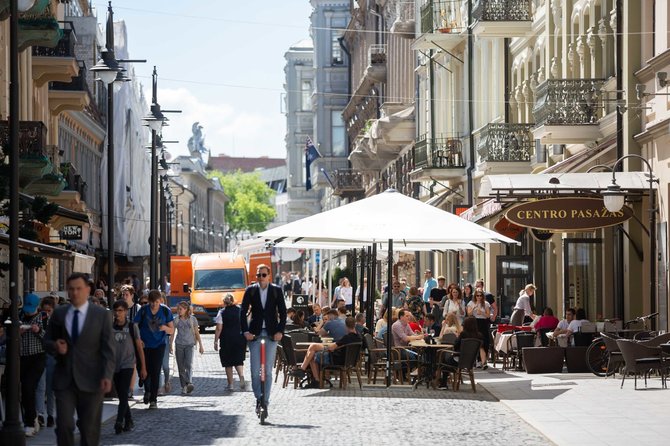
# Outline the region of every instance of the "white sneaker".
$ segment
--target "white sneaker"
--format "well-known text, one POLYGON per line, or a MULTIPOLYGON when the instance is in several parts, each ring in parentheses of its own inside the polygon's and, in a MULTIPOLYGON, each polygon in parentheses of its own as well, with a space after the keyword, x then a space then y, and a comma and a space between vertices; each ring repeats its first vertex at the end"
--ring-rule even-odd
POLYGON ((34 427, 35 433, 38 433, 40 429, 40 425, 38 419, 36 418, 34 422, 34 427))
POLYGON ((186 395, 188 393, 187 390, 187 386, 183 386, 182 389, 181 393, 182 395, 186 395))
POLYGON ((37 434, 37 432, 35 428, 29 426, 24 428, 24 432, 26 437, 32 437, 37 434))

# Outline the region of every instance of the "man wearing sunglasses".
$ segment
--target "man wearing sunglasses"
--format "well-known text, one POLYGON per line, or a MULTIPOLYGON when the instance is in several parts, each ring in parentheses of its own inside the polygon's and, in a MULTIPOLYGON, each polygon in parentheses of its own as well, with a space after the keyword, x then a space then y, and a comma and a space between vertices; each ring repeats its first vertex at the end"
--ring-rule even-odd
POLYGON ((276 346, 282 337, 285 327, 287 312, 282 290, 279 286, 271 283, 269 266, 262 264, 257 266, 256 283, 246 288, 243 298, 241 316, 241 329, 248 342, 250 354, 250 364, 252 380, 252 387, 256 400, 256 408, 258 412, 261 403, 260 362, 260 340, 262 336, 266 339, 266 354, 265 405, 268 407, 272 381, 272 366, 275 360, 276 346))

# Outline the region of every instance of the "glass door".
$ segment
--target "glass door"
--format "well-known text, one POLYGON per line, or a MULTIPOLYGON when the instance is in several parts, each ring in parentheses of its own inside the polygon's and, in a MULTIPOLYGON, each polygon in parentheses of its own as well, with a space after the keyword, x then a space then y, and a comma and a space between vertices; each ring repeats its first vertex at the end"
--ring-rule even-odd
POLYGON ((564 310, 568 308, 584 308, 588 320, 593 321, 603 319, 602 272, 602 239, 564 239, 563 243, 564 277, 564 310))
POLYGON ((498 256, 496 260, 497 262, 497 293, 499 309, 501 318, 510 317, 515 304, 519 296, 519 291, 523 289, 526 284, 532 283, 533 273, 533 256, 498 256))

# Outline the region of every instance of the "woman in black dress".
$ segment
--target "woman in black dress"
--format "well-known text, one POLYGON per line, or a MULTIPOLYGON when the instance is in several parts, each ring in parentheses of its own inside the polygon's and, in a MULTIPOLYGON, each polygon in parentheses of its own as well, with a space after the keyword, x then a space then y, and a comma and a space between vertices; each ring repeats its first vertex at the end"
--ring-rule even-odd
POLYGON ((234 304, 234 298, 232 294, 228 294, 223 298, 224 307, 219 312, 216 318, 216 328, 214 344, 215 350, 219 350, 220 361, 226 372, 228 384, 227 390, 233 391, 233 366, 236 370, 239 378, 241 391, 246 389, 246 383, 244 378, 243 365, 246 353, 246 341, 241 331, 240 320, 240 307, 234 304))

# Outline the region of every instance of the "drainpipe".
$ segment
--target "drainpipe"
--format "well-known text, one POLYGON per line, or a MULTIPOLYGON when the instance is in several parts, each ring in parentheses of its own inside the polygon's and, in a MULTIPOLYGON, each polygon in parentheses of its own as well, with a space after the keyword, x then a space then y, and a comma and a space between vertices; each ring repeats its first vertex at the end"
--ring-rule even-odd
MULTIPOLYGON (((623 256, 624 248, 624 241, 621 231, 614 231, 614 268, 615 284, 614 289, 615 313, 615 317, 619 318, 623 318, 625 309, 624 300, 624 260, 623 256)), ((622 0, 616 0, 616 68, 616 82, 617 98, 618 104, 623 98, 623 72, 622 68, 623 50, 623 13, 622 0)), ((624 146, 623 129, 623 116, 617 106, 616 125, 616 158, 619 159, 624 155, 623 144, 624 146)), ((621 171, 623 167, 623 163, 618 163, 621 171)))
MULTIPOLYGON (((352 79, 352 71, 351 56, 350 52, 346 46, 344 41, 344 37, 339 37, 338 40, 340 47, 347 57, 347 98, 349 102, 351 100, 352 92, 352 85, 351 87, 352 79)), ((345 144, 349 145, 349 139, 347 136, 345 139, 345 144)), ((348 166, 351 169, 351 163, 347 158, 348 166)), ((346 147, 346 153, 350 153, 349 152, 350 147, 346 147)), ((345 127, 346 129, 346 122, 345 127)))
POLYGON ((473 93, 474 83, 472 75, 473 59, 473 49, 474 45, 472 31, 471 33, 472 15, 472 2, 468 2, 468 41, 467 45, 468 57, 468 118, 469 150, 469 165, 466 171, 468 187, 468 197, 470 201, 470 206, 474 205, 474 195, 473 172, 475 168, 475 151, 473 137, 474 126, 473 122, 474 118, 473 99, 473 93))
POLYGON ((504 42, 504 123, 511 123, 510 116, 509 102, 510 96, 510 83, 509 47, 510 39, 505 37, 504 42))

